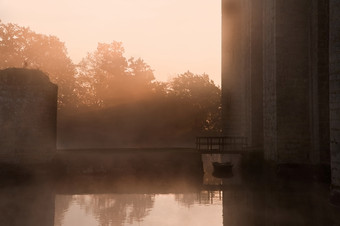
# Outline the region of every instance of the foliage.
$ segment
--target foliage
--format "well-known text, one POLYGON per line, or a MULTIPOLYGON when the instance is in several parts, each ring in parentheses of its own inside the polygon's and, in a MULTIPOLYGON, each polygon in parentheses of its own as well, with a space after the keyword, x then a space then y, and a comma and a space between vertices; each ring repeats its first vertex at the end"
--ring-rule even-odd
POLYGON ((185 100, 189 103, 196 113, 192 115, 193 123, 192 121, 193 130, 202 132, 203 131, 213 131, 217 132, 221 130, 220 120, 221 114, 221 92, 220 88, 216 86, 212 80, 210 80, 207 74, 200 75, 194 74, 189 71, 188 72, 181 74, 170 82, 170 95, 172 95, 177 99, 185 100))
POLYGON ((127 143, 139 143, 147 140, 171 143, 171 139, 180 139, 187 140, 196 135, 206 132, 219 132, 221 127, 220 122, 221 115, 220 88, 216 86, 207 74, 199 75, 187 71, 168 82, 156 82, 152 68, 141 58, 136 59, 132 57, 128 59, 124 56, 124 49, 121 42, 99 43, 95 51, 86 55, 77 66, 73 63, 67 54, 66 45, 56 37, 36 33, 28 28, 9 23, 5 24, 0 22, 0 69, 11 67, 25 67, 39 69, 48 74, 52 82, 58 84, 59 90, 59 96, 58 100, 60 112, 59 128, 65 129, 62 134, 67 134, 74 139, 74 135, 68 133, 80 128, 79 137, 84 140, 83 131, 88 130, 89 140, 95 137, 90 134, 106 132, 99 137, 101 142, 106 134, 115 135, 107 140, 122 140, 125 132, 127 143), (84 120, 77 124, 71 114, 77 110, 77 116, 84 120))
POLYGON ((66 48, 63 42, 60 41, 57 37, 38 34, 28 28, 19 26, 15 24, 5 24, 0 22, 0 69, 11 67, 25 67, 39 69, 48 74, 52 82, 58 84, 59 90, 59 95, 58 102, 60 107, 72 104, 77 100, 74 92, 75 78, 74 80, 75 71, 75 67, 70 58, 68 57, 66 48))
POLYGON ((79 72, 78 81, 79 87, 83 90, 80 96, 83 101, 83 103, 89 105, 94 104, 105 107, 116 105, 137 100, 145 97, 151 94, 151 83, 154 78, 152 69, 140 58, 137 59, 131 58, 127 60, 123 55, 124 53, 124 49, 121 42, 113 42, 109 44, 99 43, 97 49, 93 53, 89 53, 79 64, 79 72), (92 100, 92 102, 87 102, 88 100, 92 100))

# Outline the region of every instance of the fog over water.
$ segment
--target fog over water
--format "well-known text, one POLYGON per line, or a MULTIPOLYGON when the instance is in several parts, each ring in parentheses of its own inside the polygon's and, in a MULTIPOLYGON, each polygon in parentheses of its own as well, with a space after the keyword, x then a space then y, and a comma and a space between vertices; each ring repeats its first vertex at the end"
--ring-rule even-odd
POLYGON ((0 190, 0 225, 33 225, 59 226, 76 225, 92 226, 103 225, 127 226, 132 225, 195 225, 228 226, 257 225, 316 225, 340 225, 339 208, 330 205, 327 198, 329 193, 327 184, 297 180, 273 179, 266 179, 255 174, 247 175, 240 169, 240 158, 236 156, 203 155, 204 174, 200 175, 192 174, 190 178, 180 175, 168 177, 164 175, 156 178, 141 175, 137 177, 127 173, 122 175, 119 179, 105 176, 81 176, 57 179, 57 181, 39 180, 16 182, 1 183, 0 190), (230 160, 234 163, 233 176, 226 178, 217 178, 212 176, 212 168, 211 161, 230 160))

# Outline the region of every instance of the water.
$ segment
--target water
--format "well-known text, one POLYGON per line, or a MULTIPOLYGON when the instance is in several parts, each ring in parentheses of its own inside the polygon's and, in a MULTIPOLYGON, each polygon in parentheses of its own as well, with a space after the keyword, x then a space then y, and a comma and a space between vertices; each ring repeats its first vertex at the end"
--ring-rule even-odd
MULTIPOLYGON (((64 226, 81 225, 85 226, 106 225, 124 226, 137 225, 153 226, 166 225, 191 226, 189 225, 201 226, 205 225, 218 226, 223 225, 223 217, 222 219, 223 208, 222 191, 218 190, 217 191, 206 189, 202 191, 202 185, 222 185, 222 179, 216 178, 212 176, 213 169, 210 161, 223 161, 219 155, 205 155, 203 158, 205 172, 201 184, 195 184, 196 188, 190 185, 178 185, 181 190, 174 193, 163 193, 163 190, 157 190, 161 193, 153 193, 141 194, 137 193, 127 194, 122 193, 109 194, 58 195, 56 195, 55 204, 56 208, 54 226, 64 226)), ((235 181, 236 176, 229 179, 228 182, 235 181)), ((150 184, 151 190, 155 189, 154 184, 150 184)), ((183 183, 183 181, 174 181, 178 183, 183 183)), ((236 175, 239 170, 236 166, 236 175)), ((234 159, 237 165, 238 160, 234 159)), ((137 190, 132 192, 138 192, 138 188, 137 190)))
POLYGON ((288 225, 298 226, 303 225, 313 226, 326 225, 340 225, 340 209, 330 205, 328 201, 329 189, 327 184, 297 180, 273 179, 268 180, 254 175, 243 175, 240 166, 240 158, 236 156, 205 155, 203 158, 204 162, 204 175, 198 179, 191 180, 180 176, 171 178, 159 178, 155 179, 135 177, 131 175, 127 175, 118 180, 112 178, 102 177, 67 178, 56 182, 37 181, 28 183, 8 183, 0 185, 0 225, 31 226, 31 225, 62 226, 78 225, 87 226, 111 225, 118 226, 140 225, 149 226, 157 225, 174 226, 195 226, 206 225, 213 226, 288 225), (217 178, 212 176, 212 161, 230 161, 234 162, 233 176, 228 178, 217 178))
POLYGON ((55 225, 61 225, 65 226, 78 225, 88 226, 101 225, 145 225, 149 226, 168 225, 198 225, 222 225, 222 200, 217 191, 209 195, 202 192, 201 196, 206 196, 213 195, 211 202, 206 200, 200 200, 199 194, 112 194, 90 195, 56 196, 56 212, 55 225), (59 206, 64 200, 68 200, 68 205, 64 207, 64 211, 59 206))

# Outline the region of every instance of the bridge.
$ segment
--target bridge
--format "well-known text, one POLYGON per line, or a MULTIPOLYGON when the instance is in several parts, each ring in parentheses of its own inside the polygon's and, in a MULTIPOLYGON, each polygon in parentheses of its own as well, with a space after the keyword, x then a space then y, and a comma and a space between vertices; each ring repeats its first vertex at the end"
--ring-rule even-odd
POLYGON ((202 154, 243 154, 250 150, 249 149, 246 137, 241 137, 221 136, 212 136, 208 137, 196 137, 196 149, 202 154))

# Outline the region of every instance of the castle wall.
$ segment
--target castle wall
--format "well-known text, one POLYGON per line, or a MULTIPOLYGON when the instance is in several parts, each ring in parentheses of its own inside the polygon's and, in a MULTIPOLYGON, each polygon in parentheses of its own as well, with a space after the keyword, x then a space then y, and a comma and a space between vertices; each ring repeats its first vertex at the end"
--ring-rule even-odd
POLYGON ((252 146, 262 146, 263 142, 262 113, 262 22, 262 0, 251 1, 247 0, 223 0, 222 5, 222 97, 223 131, 224 135, 233 136, 243 136, 248 138, 248 144, 252 146))
POLYGON ((276 91, 276 40, 275 36, 276 22, 276 1, 268 0, 264 0, 263 15, 263 131, 264 141, 265 159, 277 159, 277 117, 276 98, 277 100, 276 91))
POLYGON ((309 162, 309 150, 311 150, 310 139, 310 101, 309 97, 310 93, 310 85, 309 80, 311 75, 310 60, 310 26, 309 22, 310 14, 310 0, 302 0, 298 1, 288 0, 276 0, 276 24, 275 33, 276 43, 275 47, 276 61, 276 98, 277 132, 277 160, 280 162, 309 162))
POLYGON ((223 121, 223 134, 230 136, 249 136, 249 97, 250 57, 250 49, 249 8, 249 0, 223 0, 222 3, 222 88, 222 97, 223 121))
POLYGON ((264 148, 266 160, 273 160, 280 163, 306 163, 317 164, 329 162, 328 147, 329 138, 328 133, 328 88, 327 45, 327 29, 328 19, 324 17, 327 13, 327 2, 323 0, 303 0, 299 1, 287 0, 264 0, 263 18, 263 26, 263 92, 264 148))
POLYGON ((340 2, 336 0, 330 0, 330 37, 329 42, 330 52, 329 50, 330 62, 330 85, 329 83, 330 91, 330 128, 331 162, 332 180, 332 184, 334 188, 333 192, 337 192, 338 202, 340 202, 340 13, 340 2))
POLYGON ((57 102, 57 86, 49 81, 49 77, 40 71, 15 68, 10 68, 0 71, 0 153, 2 158, 11 157, 40 155, 36 153, 50 153, 56 149, 56 124, 57 102))

